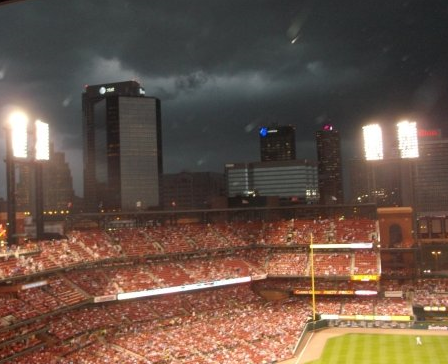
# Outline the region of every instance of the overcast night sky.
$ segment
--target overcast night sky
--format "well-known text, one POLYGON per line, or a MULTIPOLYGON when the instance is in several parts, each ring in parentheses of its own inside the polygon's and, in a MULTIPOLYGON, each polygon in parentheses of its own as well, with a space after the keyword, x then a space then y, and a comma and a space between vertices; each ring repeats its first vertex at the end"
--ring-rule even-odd
MULTIPOLYGON (((325 123, 331 122, 342 135, 344 165, 355 153, 355 146, 363 125, 370 122, 394 123, 401 117, 412 118, 421 126, 448 129, 448 2, 444 0, 318 0, 312 1, 270 0, 26 0, 0 5, 0 115, 2 124, 10 110, 16 107, 26 111, 33 118, 40 118, 49 123, 56 150, 65 152, 72 171, 76 194, 82 196, 82 131, 81 98, 84 86, 137 79, 146 90, 146 95, 160 98, 162 109, 164 171, 170 173, 183 171, 223 171, 225 162, 250 162, 259 160, 258 127, 272 123, 296 125, 297 158, 316 159, 314 133, 325 123)), ((4 128, 0 142, 0 197, 6 197, 4 128)))

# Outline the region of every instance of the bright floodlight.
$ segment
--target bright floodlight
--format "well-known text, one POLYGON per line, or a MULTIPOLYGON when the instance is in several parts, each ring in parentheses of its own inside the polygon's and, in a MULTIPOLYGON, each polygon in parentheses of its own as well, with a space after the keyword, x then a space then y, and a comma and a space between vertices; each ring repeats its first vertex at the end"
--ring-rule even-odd
POLYGON ((398 138, 400 154, 400 158, 415 158, 419 157, 418 140, 417 127, 416 122, 402 121, 397 124, 398 134, 398 138))
POLYGON ((19 158, 27 158, 28 154, 28 119, 27 115, 22 112, 13 112, 9 117, 9 123, 11 128, 12 142, 13 156, 19 158))
POLYGON ((36 137, 35 152, 35 156, 36 160, 49 160, 49 127, 48 123, 45 123, 39 120, 36 120, 35 125, 36 137))
POLYGON ((363 127, 364 147, 366 160, 383 160, 383 148, 382 131, 381 127, 377 124, 372 124, 363 127))

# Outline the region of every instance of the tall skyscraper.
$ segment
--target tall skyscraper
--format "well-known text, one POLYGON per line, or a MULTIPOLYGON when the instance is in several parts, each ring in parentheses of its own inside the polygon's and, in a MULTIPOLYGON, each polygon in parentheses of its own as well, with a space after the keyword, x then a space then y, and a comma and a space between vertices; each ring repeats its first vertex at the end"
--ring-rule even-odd
POLYGON ((287 161, 296 159, 295 130, 293 126, 287 125, 289 126, 279 126, 261 127, 259 130, 261 162, 273 161, 287 161))
POLYGON ((82 96, 84 152, 84 198, 86 211, 113 210, 130 211, 161 206, 160 182, 163 171, 162 160, 161 117, 160 101, 153 97, 146 97, 144 90, 136 80, 102 85, 87 86, 82 96))
POLYGON ((341 149, 339 132, 332 127, 334 126, 326 124, 321 130, 316 132, 317 155, 318 163, 318 180, 320 200, 320 204, 342 204, 344 201, 343 190, 341 149))

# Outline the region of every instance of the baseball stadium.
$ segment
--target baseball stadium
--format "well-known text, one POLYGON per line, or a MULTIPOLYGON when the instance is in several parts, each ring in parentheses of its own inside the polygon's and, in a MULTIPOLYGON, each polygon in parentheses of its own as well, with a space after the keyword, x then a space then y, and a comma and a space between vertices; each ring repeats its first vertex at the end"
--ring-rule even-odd
POLYGON ((445 272, 443 243, 448 237, 443 218, 438 218, 443 229, 432 232, 433 218, 419 218, 413 230, 412 210, 408 208, 378 208, 374 205, 336 206, 330 207, 290 207, 191 211, 87 214, 72 215, 64 223, 64 233, 46 240, 22 240, 13 246, 2 244, 0 261, 0 363, 139 363, 245 363, 249 364, 360 363, 445 363, 448 352, 446 309, 448 298, 448 282, 445 272))

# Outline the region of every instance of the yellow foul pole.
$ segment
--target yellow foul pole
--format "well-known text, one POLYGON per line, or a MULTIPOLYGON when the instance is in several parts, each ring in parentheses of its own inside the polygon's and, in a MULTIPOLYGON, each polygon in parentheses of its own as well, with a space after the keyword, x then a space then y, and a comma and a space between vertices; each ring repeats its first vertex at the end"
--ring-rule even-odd
POLYGON ((310 247, 311 267, 311 273, 312 303, 312 318, 314 322, 316 319, 316 310, 315 293, 315 289, 314 270, 314 261, 313 242, 313 235, 314 234, 310 233, 310 247))

